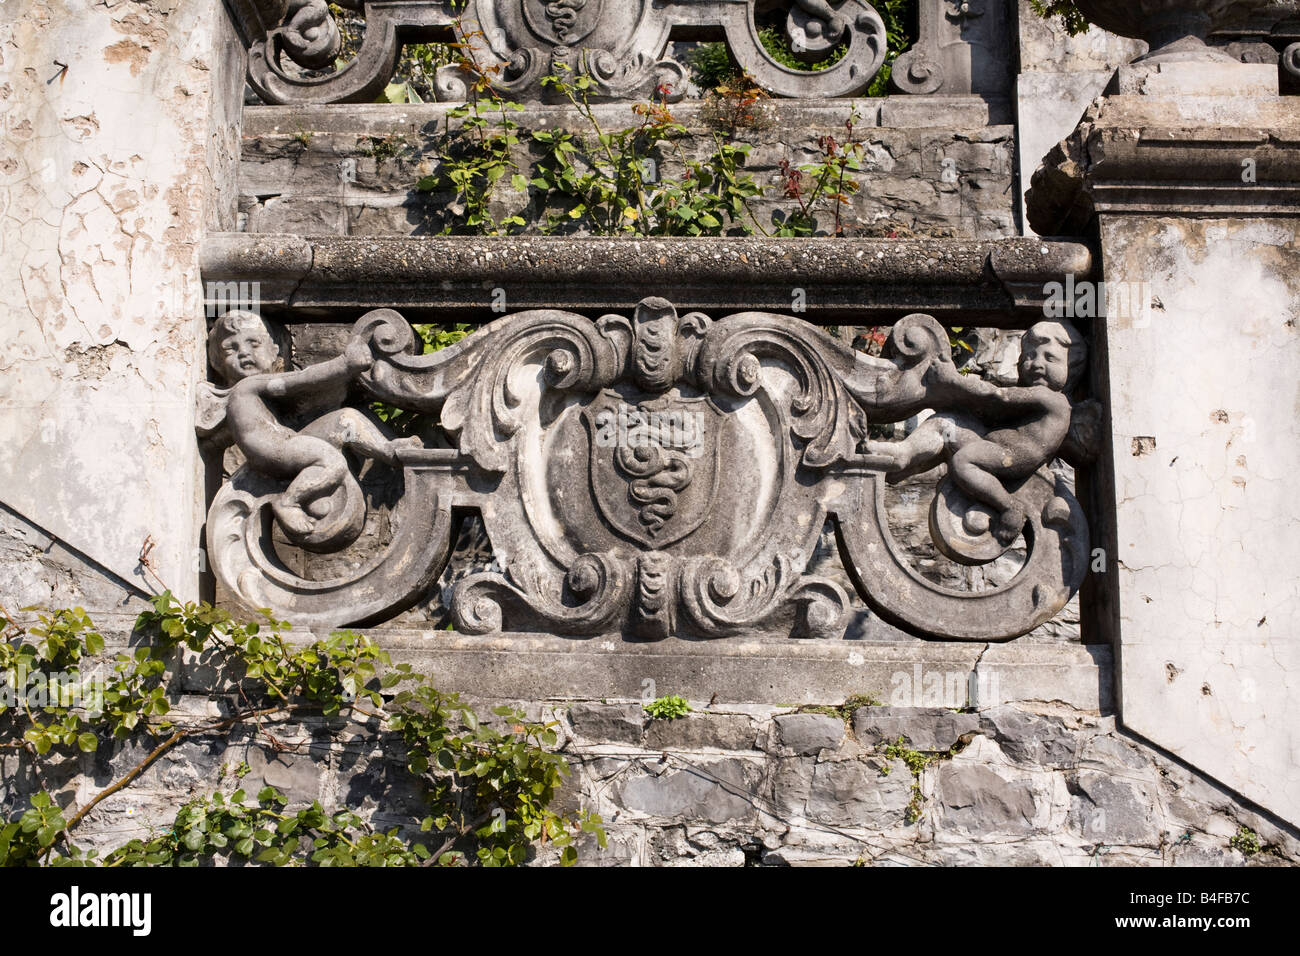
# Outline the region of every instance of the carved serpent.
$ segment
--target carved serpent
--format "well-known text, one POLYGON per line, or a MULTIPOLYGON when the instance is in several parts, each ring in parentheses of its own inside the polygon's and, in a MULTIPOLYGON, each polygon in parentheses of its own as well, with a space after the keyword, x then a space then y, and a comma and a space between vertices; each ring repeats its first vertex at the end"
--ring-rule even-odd
POLYGON ((683 453, 648 444, 634 444, 630 443, 618 450, 616 461, 621 470, 636 479, 630 483, 630 496, 641 506, 639 519, 654 536, 677 513, 678 493, 689 486, 693 478, 689 461, 683 453))
POLYGON ((546 4, 545 13, 546 17, 554 23, 559 33, 566 34, 571 30, 577 20, 578 14, 586 5, 589 0, 552 0, 546 4))

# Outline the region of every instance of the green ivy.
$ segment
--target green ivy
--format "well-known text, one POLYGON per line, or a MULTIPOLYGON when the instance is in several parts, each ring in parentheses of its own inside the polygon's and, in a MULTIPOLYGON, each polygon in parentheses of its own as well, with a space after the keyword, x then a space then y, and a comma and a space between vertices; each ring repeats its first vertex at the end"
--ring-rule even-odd
POLYGON ((1082 34, 1089 29, 1089 22, 1083 14, 1071 0, 1030 0, 1030 5, 1034 13, 1044 18, 1057 18, 1071 36, 1082 34))
MULTIPOLYGON (((393 664, 389 655, 364 636, 345 630, 308 643, 294 644, 285 635, 289 625, 269 617, 263 622, 241 623, 208 604, 180 603, 163 591, 136 620, 135 633, 149 639, 132 652, 118 654, 104 683, 102 713, 59 698, 37 709, 27 703, 0 708, 0 745, 19 752, 38 781, 47 754, 98 750, 110 739, 145 739, 146 757, 67 817, 46 788, 32 795, 27 808, 0 823, 0 865, 193 865, 216 857, 241 858, 274 865, 518 865, 540 844, 555 847, 564 866, 576 861, 575 834, 586 831, 605 846, 602 821, 592 813, 564 817, 549 808, 569 771, 565 760, 555 752, 557 722, 539 723, 510 707, 496 708, 496 724, 485 723, 455 694, 442 693, 407 664, 393 664), (327 813, 318 803, 291 811, 283 794, 267 786, 250 802, 243 790, 200 797, 182 806, 168 832, 133 840, 100 856, 75 844, 74 831, 100 802, 128 787, 162 755, 189 737, 222 735, 244 726, 265 734, 264 723, 315 715, 333 718, 403 744, 407 769, 422 782, 429 806, 417 839, 397 829, 379 833, 349 808, 327 813), (166 686, 175 676, 182 647, 201 656, 219 675, 216 691, 231 702, 230 715, 182 728, 167 719, 166 686)), ((82 609, 43 613, 30 628, 0 615, 0 678, 16 686, 31 673, 81 672, 106 644, 82 609)))
POLYGON ((811 63, 801 60, 791 46, 790 41, 783 27, 776 25, 768 25, 760 29, 759 38, 764 48, 775 61, 788 68, 802 71, 815 72, 828 69, 843 59, 848 50, 848 42, 842 42, 830 51, 825 59, 811 63))

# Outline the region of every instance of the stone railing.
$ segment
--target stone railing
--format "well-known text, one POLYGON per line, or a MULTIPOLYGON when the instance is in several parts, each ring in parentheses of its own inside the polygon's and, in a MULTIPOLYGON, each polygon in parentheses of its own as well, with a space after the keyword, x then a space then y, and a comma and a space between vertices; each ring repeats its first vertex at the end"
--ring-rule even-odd
POLYGON ((679 240, 673 243, 584 240, 347 239, 223 236, 204 248, 205 275, 217 286, 268 279, 258 299, 282 312, 312 302, 368 312, 338 339, 333 358, 282 371, 279 323, 249 311, 227 310, 213 327, 209 354, 220 381, 200 391, 199 433, 240 453, 208 516, 208 558, 230 603, 274 612, 312 627, 389 622, 424 597, 449 563, 456 514, 478 512, 495 555, 493 567, 455 581, 449 604, 458 632, 538 629, 565 636, 621 634, 632 638, 843 637, 851 614, 846 586, 809 568, 827 521, 833 522, 848 586, 884 621, 915 636, 961 641, 1007 640, 1052 620, 1079 590, 1090 562, 1089 529, 1068 472, 1052 463, 1087 464, 1097 453, 1102 408, 1086 397, 1084 339, 1068 322, 1042 320, 1045 281, 1090 271, 1088 249, 1073 243, 932 241, 913 245, 876 241, 679 240), (948 330, 931 314, 896 317, 881 356, 854 351, 796 314, 736 310, 738 286, 749 304, 775 300, 796 282, 805 299, 844 304, 861 320, 871 299, 919 302, 1023 329, 1018 383, 1008 388, 957 372, 948 330), (891 529, 884 510, 885 486, 946 463, 949 474, 934 487, 928 522, 933 548, 961 566, 992 566, 1015 548, 1024 563, 1007 581, 980 591, 953 589, 918 574, 891 529), (488 274, 512 293, 513 310, 449 349, 421 355, 399 303, 417 315, 468 314, 488 274), (437 421, 418 438, 398 436, 348 402, 349 393, 437 421), (395 476, 378 518, 375 497, 361 488, 363 466, 395 476), (928 408, 938 413, 898 442, 869 429, 913 418, 928 408), (599 301, 597 318, 559 308, 567 290, 583 289, 578 309, 599 301), (657 287, 678 300, 648 294, 631 310, 614 305, 657 287))
MULTIPOLYGON (((596 98, 680 98, 687 89, 688 69, 670 54, 670 39, 724 40, 735 63, 769 94, 782 97, 836 97, 862 94, 887 60, 887 35, 881 16, 867 0, 575 0, 342 0, 341 5, 365 21, 364 38, 354 60, 329 73, 341 51, 340 31, 326 0, 236 0, 235 8, 249 46, 249 82, 266 103, 368 102, 381 92, 394 74, 404 44, 431 40, 462 43, 468 61, 501 92, 525 102, 545 99, 544 76, 558 74, 588 77, 596 98), (793 58, 823 69, 799 69, 774 57, 760 39, 761 23, 775 26, 793 58)), ((1002 0, 919 0, 919 41, 900 59, 895 85, 901 92, 926 94, 1005 93, 1009 89, 1012 33, 1011 6, 1002 0)), ((438 100, 459 101, 467 96, 467 73, 455 64, 438 69, 435 89, 438 100)))

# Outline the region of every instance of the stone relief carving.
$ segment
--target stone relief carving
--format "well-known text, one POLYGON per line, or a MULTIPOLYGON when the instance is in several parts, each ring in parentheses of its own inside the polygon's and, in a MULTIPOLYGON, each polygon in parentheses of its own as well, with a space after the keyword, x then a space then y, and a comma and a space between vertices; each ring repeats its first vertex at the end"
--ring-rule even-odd
POLYGON ((360 329, 339 357, 294 372, 281 369, 279 335, 256 313, 232 309, 216 321, 209 337, 209 362, 226 383, 226 388, 206 384, 200 388, 198 434, 208 438, 224 430, 226 440, 238 447, 249 467, 262 475, 288 483, 271 504, 275 520, 293 545, 314 552, 335 552, 353 543, 362 531, 366 512, 361 490, 344 453, 395 465, 397 448, 417 440, 395 439, 359 410, 342 407, 349 385, 374 362, 360 329))
POLYGON ((805 571, 828 516, 836 529, 845 566, 865 601, 887 621, 921 636, 955 640, 1005 640, 1054 617, 1080 586, 1089 557, 1087 524, 1067 482, 1045 466, 1058 455, 1082 461, 1096 441, 1097 404, 1071 401, 1085 356, 1081 336, 1065 323, 1042 323, 1025 334, 1019 386, 1002 388, 956 372, 945 330, 931 316, 911 315, 895 325, 881 358, 856 353, 802 320, 755 311, 713 319, 650 297, 631 314, 591 319, 563 311, 537 310, 508 315, 442 352, 416 356, 411 326, 396 312, 381 309, 358 320, 343 355, 297 372, 275 372, 265 330, 253 318, 225 316, 214 329, 212 362, 232 385, 210 389, 200 408, 200 434, 211 434, 223 423, 249 460, 216 495, 208 519, 209 556, 222 585, 247 609, 265 608, 311 627, 379 623, 412 606, 444 569, 461 515, 479 511, 499 564, 456 580, 450 605, 458 631, 474 634, 536 628, 569 635, 623 634, 632 639, 784 633, 800 637, 842 638, 849 600, 841 585, 805 571), (1023 536, 1026 564, 1007 585, 976 593, 954 591, 925 580, 901 556, 883 514, 885 483, 940 462, 950 466, 931 507, 930 531, 943 553, 972 566, 994 561, 1023 536), (300 577, 277 550, 276 537, 316 550, 342 551, 357 528, 356 466, 361 457, 396 463, 404 481, 386 548, 327 581, 300 577), (395 440, 361 412, 337 404, 350 383, 369 398, 438 417, 448 448, 395 440), (868 423, 900 422, 928 409, 938 413, 900 443, 869 440, 868 423))
POLYGON ((896 60, 891 75, 892 85, 904 93, 956 95, 975 93, 986 94, 1005 93, 1011 84, 1011 39, 1016 30, 1009 20, 1009 5, 985 0, 920 0, 918 14, 919 40, 896 60))
MULTIPOLYGON (((541 77, 561 71, 591 77, 597 95, 612 98, 666 95, 671 101, 685 94, 686 68, 666 54, 673 26, 722 31, 737 63, 763 87, 777 96, 852 96, 864 91, 885 61, 886 30, 878 13, 866 0, 773 0, 762 8, 787 11, 783 25, 793 49, 815 63, 840 44, 848 44, 842 58, 828 69, 806 73, 775 61, 760 42, 754 0, 469 0, 463 6, 448 0, 357 0, 342 4, 361 12, 366 22, 364 41, 355 59, 331 75, 309 78, 289 68, 286 59, 311 70, 326 66, 338 52, 338 29, 322 0, 258 0, 272 7, 260 19, 279 24, 250 43, 248 76, 250 84, 267 103, 371 102, 393 76, 403 43, 438 36, 468 44, 475 62, 503 93, 525 101, 545 98, 541 77)), ((464 75, 456 66, 440 69, 435 86, 440 100, 463 100, 467 94, 464 75)))

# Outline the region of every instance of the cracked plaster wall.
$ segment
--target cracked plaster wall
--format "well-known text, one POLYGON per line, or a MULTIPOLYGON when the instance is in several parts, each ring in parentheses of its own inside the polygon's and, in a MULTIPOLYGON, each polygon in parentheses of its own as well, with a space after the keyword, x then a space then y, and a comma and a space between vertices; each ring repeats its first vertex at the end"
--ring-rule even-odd
POLYGON ((1300 470, 1300 227, 1295 219, 1173 219, 1150 217, 1102 217, 1107 282, 1149 283, 1152 306, 1148 316, 1111 320, 1107 328, 1117 501, 1121 706, 1124 724, 1292 822, 1300 818, 1300 589, 1300 523, 1291 482, 1300 470))
POLYGON ((193 386, 203 374, 203 315, 196 249, 205 229, 232 228, 244 55, 219 0, 21 0, 8 4, 0 32, 0 288, 0 449, 0 503, 126 582, 140 584, 137 559, 147 535, 157 542, 151 557, 161 577, 179 592, 193 592, 199 579, 195 548, 202 519, 199 459, 192 432, 193 386))

